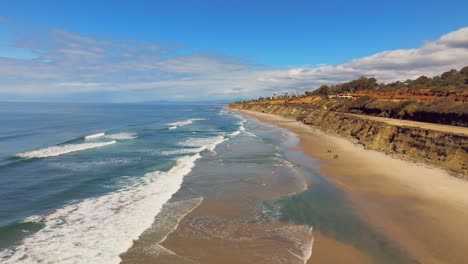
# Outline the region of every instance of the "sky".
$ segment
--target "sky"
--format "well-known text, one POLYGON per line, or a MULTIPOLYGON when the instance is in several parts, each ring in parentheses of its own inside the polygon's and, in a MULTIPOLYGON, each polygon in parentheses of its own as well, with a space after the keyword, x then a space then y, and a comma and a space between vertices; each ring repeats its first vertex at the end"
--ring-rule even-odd
POLYGON ((421 75, 434 76, 453 68, 459 69, 468 64, 468 1, 387 1, 383 3, 372 1, 191 1, 92 1, 2 0, 0 6, 0 101, 131 102, 170 100, 182 101, 205 100, 233 100, 266 96, 276 93, 313 90, 323 84, 334 84, 365 76, 372 76, 383 82, 414 78, 421 75))

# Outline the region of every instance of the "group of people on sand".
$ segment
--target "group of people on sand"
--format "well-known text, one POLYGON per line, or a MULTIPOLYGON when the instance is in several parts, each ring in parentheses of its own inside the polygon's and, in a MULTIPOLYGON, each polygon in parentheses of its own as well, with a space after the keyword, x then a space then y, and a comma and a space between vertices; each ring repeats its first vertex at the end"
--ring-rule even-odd
MULTIPOLYGON (((333 158, 336 159, 338 159, 338 154, 334 154, 333 158)), ((332 153, 332 151, 331 150, 327 150, 328 153, 332 153)))

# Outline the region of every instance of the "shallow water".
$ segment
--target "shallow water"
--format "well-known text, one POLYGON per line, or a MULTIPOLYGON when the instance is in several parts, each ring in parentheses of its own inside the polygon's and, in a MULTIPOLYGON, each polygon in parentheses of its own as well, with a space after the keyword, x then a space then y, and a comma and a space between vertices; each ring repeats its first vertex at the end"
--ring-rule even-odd
MULTIPOLYGON (((362 216, 357 214, 356 210, 342 191, 332 185, 319 175, 306 168, 306 174, 309 178, 310 184, 305 191, 286 197, 281 198, 268 205, 279 209, 279 220, 287 222, 292 222, 301 225, 310 225, 314 227, 314 230, 340 241, 350 245, 370 256, 377 263, 413 263, 408 257, 398 246, 368 224, 362 216)), ((308 157, 301 157, 302 163, 308 157)), ((296 166, 302 167, 301 163, 296 163, 296 166)))
POLYGON ((203 197, 203 202, 195 208, 190 208, 190 213, 182 213, 186 217, 177 220, 178 230, 162 231, 167 238, 162 241, 157 241, 161 234, 154 233, 143 236, 124 258, 127 263, 144 263, 148 261, 156 260, 160 263, 240 263, 305 263, 313 253, 313 233, 317 232, 352 246, 378 263, 402 263, 411 262, 404 253, 393 243, 371 227, 357 213, 344 194, 316 172, 319 164, 295 148, 298 143, 298 137, 285 130, 246 117, 245 132, 218 146, 215 153, 203 157, 196 168, 188 175, 172 202, 190 201, 191 197, 203 197), (147 248, 156 244, 165 250, 149 255, 147 248))
POLYGON ((187 215, 183 211, 188 210, 182 208, 178 215, 186 215, 183 219, 178 219, 178 230, 161 230, 144 234, 129 252, 123 255, 124 263, 144 263, 150 261, 161 263, 171 263, 183 261, 201 263, 274 263, 302 263, 309 257, 313 240, 311 227, 279 222, 276 216, 270 215, 263 205, 265 201, 271 201, 280 197, 303 190, 305 186, 303 177, 296 174, 290 164, 279 153, 297 139, 281 129, 250 120, 245 122, 246 131, 217 146, 215 150, 203 156, 190 174, 186 176, 181 188, 166 207, 173 208, 172 204, 192 200, 196 197, 203 197, 203 202, 187 215), (150 250, 156 243, 160 245, 158 251, 150 250), (160 241, 160 237, 167 237, 164 241, 160 241), (249 258, 253 254, 255 258, 249 258))
POLYGON ((314 231, 350 245, 369 256, 377 263, 404 263, 408 261, 403 251, 366 223, 341 191, 316 172, 320 164, 296 149, 298 137, 283 129, 226 111, 221 105, 118 105, 0 104, 0 122, 7 125, 0 135, 0 258, 5 263, 33 263, 40 262, 81 263, 85 260, 95 263, 144 263, 155 260, 159 263, 304 263, 313 255, 314 231))

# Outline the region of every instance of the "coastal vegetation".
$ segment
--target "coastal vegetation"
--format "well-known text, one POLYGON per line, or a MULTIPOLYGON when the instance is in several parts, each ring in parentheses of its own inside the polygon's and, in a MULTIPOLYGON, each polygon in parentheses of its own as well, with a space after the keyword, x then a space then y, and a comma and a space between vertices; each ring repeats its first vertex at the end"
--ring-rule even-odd
POLYGON ((377 79, 364 77, 347 82, 331 86, 323 85, 317 89, 300 94, 282 94, 250 101, 248 102, 275 104, 292 105, 318 110, 323 110, 383 117, 468 127, 468 65, 460 70, 452 70, 445 72, 439 76, 431 77, 421 76, 413 80, 399 81, 388 83, 378 83, 377 79))
POLYGON ((384 84, 379 84, 375 78, 363 78, 332 86, 322 86, 315 90, 301 94, 286 94, 230 104, 231 108, 274 114, 297 120, 305 124, 317 127, 324 131, 352 139, 366 148, 380 151, 416 162, 422 162, 436 165, 453 172, 465 179, 468 174, 467 152, 468 102, 468 66, 458 71, 452 70, 432 78, 422 76, 414 80, 384 84), (454 125, 445 128, 434 124, 454 125), (411 121, 422 121, 427 123, 416 123, 411 121))

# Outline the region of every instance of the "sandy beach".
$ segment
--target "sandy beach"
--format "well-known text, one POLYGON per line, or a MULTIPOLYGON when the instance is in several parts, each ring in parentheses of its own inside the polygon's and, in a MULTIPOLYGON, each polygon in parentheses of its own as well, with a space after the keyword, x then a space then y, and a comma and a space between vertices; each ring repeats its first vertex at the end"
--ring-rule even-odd
POLYGON ((402 1, 371 2, 367 1, 115 1, 2 1, 0 8, 0 60, 0 264, 369 264, 468 264, 468 15, 468 0, 453 3, 402 1))
MULTIPOLYGON (((236 137, 219 146, 215 152, 205 152, 205 157, 201 159, 190 175, 186 179, 181 189, 165 207, 155 220, 154 226, 141 235, 132 248, 121 256, 123 263, 233 263, 302 263, 309 258, 313 240, 311 227, 292 223, 278 221, 276 217, 270 217, 262 204, 302 191, 307 187, 302 176, 293 172, 291 167, 279 157, 275 156, 277 144, 282 144, 282 129, 276 128, 274 133, 267 127, 262 126, 265 134, 271 136, 275 144, 267 144, 255 136, 244 136, 236 137), (180 206, 176 203, 190 204, 193 196, 203 197, 203 201, 193 207, 180 206)), ((257 134, 263 133, 257 130, 257 134)))
POLYGON ((162 212, 156 217, 152 228, 146 230, 127 252, 121 255, 122 263, 287 263, 458 263, 463 263, 467 256, 468 232, 464 226, 468 217, 468 182, 452 176, 443 170, 397 159, 379 152, 367 150, 345 139, 324 133, 316 129, 293 120, 274 115, 248 111, 238 111, 245 117, 246 133, 242 136, 233 138, 220 146, 213 152, 208 152, 191 174, 187 176, 181 189, 165 206, 162 212))
MULTIPOLYGON (((464 226, 468 217, 468 182, 458 179, 439 169, 399 160, 379 152, 367 150, 345 139, 326 134, 312 127, 279 116, 250 111, 239 111, 242 113, 290 130, 297 134, 300 139, 299 149, 308 155, 320 161, 319 172, 336 186, 343 190, 359 211, 363 219, 399 245, 414 261, 422 263, 463 263, 468 256, 466 250, 468 246, 468 231, 464 226), (338 159, 332 158, 337 153, 338 159)), ((314 253, 308 263, 320 263, 328 258, 339 255, 335 252, 357 251, 350 247, 329 239, 315 236, 314 253)), ((343 263, 363 263, 358 251, 352 261, 345 259, 343 263)))

